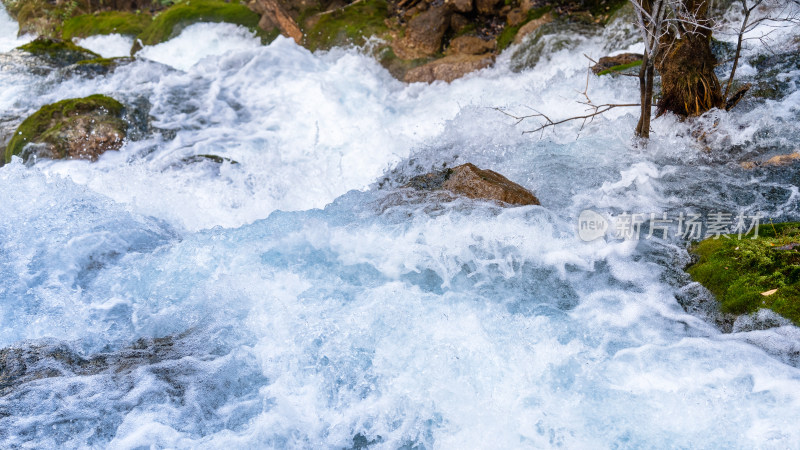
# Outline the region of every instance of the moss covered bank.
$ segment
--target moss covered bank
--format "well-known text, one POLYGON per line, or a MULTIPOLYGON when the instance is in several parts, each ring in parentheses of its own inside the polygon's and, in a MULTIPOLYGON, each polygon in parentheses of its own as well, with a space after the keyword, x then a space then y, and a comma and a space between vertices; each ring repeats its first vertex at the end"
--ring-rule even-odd
POLYGON ((707 239, 694 246, 690 251, 699 256, 699 261, 687 269, 688 273, 715 295, 723 311, 736 314, 752 313, 761 308, 768 308, 800 325, 800 223, 762 224, 757 238, 753 239, 752 233, 739 239, 736 235, 723 236, 717 239, 707 239))

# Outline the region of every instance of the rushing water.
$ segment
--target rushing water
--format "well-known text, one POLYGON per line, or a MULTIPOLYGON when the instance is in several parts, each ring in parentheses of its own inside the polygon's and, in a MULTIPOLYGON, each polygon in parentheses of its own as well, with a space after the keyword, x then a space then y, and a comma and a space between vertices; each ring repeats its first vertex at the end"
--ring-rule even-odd
MULTIPOLYGON (((0 113, 10 127, 45 103, 102 92, 149 111, 151 127, 99 161, 43 161, 27 168, 18 159, 0 170, 4 200, 0 205, 0 348, 61 340, 84 356, 127 348, 139 338, 179 336, 175 355, 121 370, 30 381, 0 399, 0 441, 7 447, 178 447, 435 448, 596 447, 788 448, 800 443, 800 331, 789 324, 765 329, 756 318, 744 318, 725 334, 707 294, 681 271, 690 258, 681 239, 580 241, 575 224, 586 207, 603 213, 760 212, 774 221, 800 218, 796 168, 743 170, 738 162, 794 151, 799 140, 800 90, 777 100, 748 100, 731 113, 714 113, 690 125, 666 116, 653 121, 653 140, 644 148, 631 138, 637 111, 618 109, 582 127, 574 122, 538 135, 520 133, 536 126, 533 119, 518 124, 492 107, 526 115, 532 106, 555 118, 583 112, 587 59, 637 45, 610 33, 578 39, 574 48, 553 53, 531 69, 514 72, 513 50, 502 55, 495 66, 449 84, 407 85, 397 81, 370 58, 353 49, 313 54, 282 38, 265 47, 237 26, 198 24, 169 42, 143 50, 136 61, 93 79, 5 66, 0 72, 0 113), (411 176, 464 161, 497 171, 537 193, 543 205, 504 209, 486 202, 405 198, 398 188, 411 176), (692 134, 698 123, 712 130, 701 144, 692 134), (229 158, 222 163, 190 157, 204 154, 229 158)), ((636 101, 635 79, 590 78, 588 94, 595 103, 636 101)), ((128 38, 113 36, 82 41, 108 57, 124 51, 128 38)), ((14 23, 0 11, 0 51, 19 46, 14 23)), ((793 29, 773 38, 789 46, 793 29)), ((796 70, 777 75, 797 85, 796 70)), ((757 70, 744 64, 743 77, 757 70)), ((764 50, 753 43, 749 56, 764 50)))

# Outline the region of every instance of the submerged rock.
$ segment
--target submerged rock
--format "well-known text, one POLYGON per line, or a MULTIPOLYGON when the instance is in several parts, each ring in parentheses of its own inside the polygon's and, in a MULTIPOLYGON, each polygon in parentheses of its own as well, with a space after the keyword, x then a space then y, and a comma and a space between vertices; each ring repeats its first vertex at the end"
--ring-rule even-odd
POLYGON ((100 58, 100 55, 76 45, 70 41, 40 37, 29 43, 21 46, 17 49, 42 59, 48 63, 57 67, 65 67, 86 60, 90 60, 100 58))
POLYGON ((75 64, 66 67, 62 70, 65 76, 83 76, 89 78, 93 78, 97 76, 104 75, 114 71, 119 66, 131 63, 135 60, 130 57, 116 57, 114 58, 98 58, 80 61, 75 64))
POLYGON ((789 165, 800 160, 800 152, 795 151, 794 153, 774 156, 765 161, 748 161, 740 163, 740 166, 745 169, 753 169, 757 167, 772 167, 789 165))
POLYGON ((85 98, 69 99, 45 106, 22 122, 7 147, 5 153, 5 163, 10 162, 13 155, 19 155, 27 162, 40 158, 57 159, 79 159, 96 160, 99 155, 108 150, 117 150, 121 147, 126 136, 126 124, 122 119, 124 112, 124 106, 112 98, 101 95, 94 95, 85 98))
POLYGON ((81 376, 94 375, 105 372, 117 374, 128 373, 141 366, 154 364, 161 361, 182 358, 184 354, 176 343, 176 338, 169 337, 149 339, 140 339, 132 345, 117 352, 96 354, 85 358, 64 342, 52 341, 44 341, 18 344, 11 347, 0 349, 0 397, 7 395, 20 385, 33 381, 42 379, 67 376, 81 376))
POLYGON ((459 195, 474 199, 494 200, 509 205, 540 205, 539 200, 529 191, 523 187, 509 180, 500 174, 490 170, 483 170, 470 163, 466 163, 450 169, 430 173, 412 178, 406 186, 419 190, 431 191, 444 190, 459 195))
POLYGON ((757 70, 753 77, 743 77, 743 82, 749 82, 753 84, 753 88, 750 92, 753 97, 772 100, 780 100, 794 92, 797 81, 797 74, 800 69, 800 52, 792 50, 783 53, 759 55, 748 62, 757 70))

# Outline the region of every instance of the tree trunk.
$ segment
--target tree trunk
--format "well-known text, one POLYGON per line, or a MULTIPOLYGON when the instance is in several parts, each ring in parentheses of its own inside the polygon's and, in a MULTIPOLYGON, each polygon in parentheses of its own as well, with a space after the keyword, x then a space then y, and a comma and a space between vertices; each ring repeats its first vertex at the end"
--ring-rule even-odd
POLYGON ((663 50, 656 61, 656 67, 661 75, 662 87, 662 96, 658 103, 657 117, 668 111, 684 117, 700 115, 713 108, 724 106, 724 101, 720 84, 714 72, 716 60, 711 51, 710 41, 711 37, 710 22, 707 17, 708 5, 709 0, 681 0, 687 11, 694 12, 696 24, 681 22, 684 29, 679 36, 675 32, 665 35, 660 44, 663 50))
POLYGON ((653 62, 645 50, 639 75, 640 95, 640 103, 641 107, 640 118, 636 130, 636 135, 642 138, 649 138, 650 125, 652 105, 654 71, 653 62))

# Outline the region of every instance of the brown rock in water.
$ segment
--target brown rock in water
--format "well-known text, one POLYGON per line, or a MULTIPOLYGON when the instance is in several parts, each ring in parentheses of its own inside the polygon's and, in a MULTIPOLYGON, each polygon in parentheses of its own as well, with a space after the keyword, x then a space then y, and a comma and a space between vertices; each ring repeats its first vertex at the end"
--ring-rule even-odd
POLYGON ((494 54, 475 55, 453 54, 412 69, 405 74, 404 81, 409 83, 418 82, 422 82, 431 83, 437 80, 451 82, 471 72, 490 66, 494 60, 494 54))
POLYGON ((513 43, 517 44, 521 43, 524 38, 535 31, 540 27, 548 23, 552 22, 553 19, 551 13, 547 13, 539 18, 531 21, 522 26, 516 34, 513 43))
POLYGON ((495 39, 489 40, 485 40, 476 36, 460 36, 451 41, 446 52, 448 54, 455 54, 478 55, 492 52, 497 48, 497 43, 495 39))
POLYGON ((772 167, 788 165, 800 160, 800 152, 795 151, 794 153, 775 156, 763 162, 749 161, 740 163, 740 166, 745 169, 753 169, 757 167, 772 167))
POLYGON ((429 191, 444 190, 473 199, 493 200, 511 205, 540 205, 539 201, 530 191, 499 174, 490 170, 483 170, 470 163, 466 163, 457 167, 416 177, 411 180, 406 187, 429 191))
POLYGON ((439 5, 431 8, 413 17, 407 25, 404 37, 394 42, 393 49, 396 55, 403 59, 414 59, 431 56, 440 51, 443 37, 450 23, 451 12, 447 5, 439 5))
POLYGON ((480 14, 489 15, 494 13, 503 4, 503 0, 475 0, 475 7, 480 14))
POLYGON ((590 68, 594 74, 598 74, 601 72, 616 66, 633 63, 642 60, 643 56, 642 54, 632 53, 625 53, 613 56, 606 56, 599 59, 597 63, 590 68))

